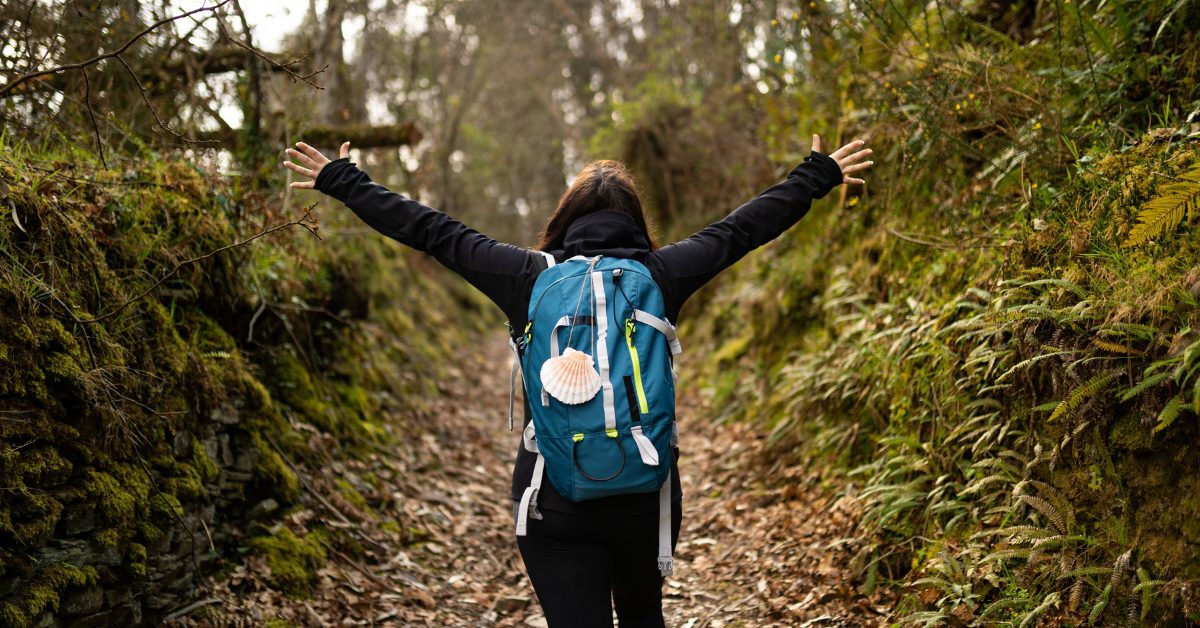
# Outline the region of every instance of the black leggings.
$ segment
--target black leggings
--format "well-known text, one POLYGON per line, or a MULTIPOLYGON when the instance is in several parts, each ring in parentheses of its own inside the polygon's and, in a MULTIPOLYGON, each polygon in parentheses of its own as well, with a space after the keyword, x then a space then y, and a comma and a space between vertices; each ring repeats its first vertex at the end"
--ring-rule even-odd
MULTIPOLYGON (((527 536, 516 538, 519 550, 550 628, 611 628, 614 605, 621 628, 659 628, 665 625, 661 607, 663 578, 657 567, 658 541, 658 513, 584 515, 542 510, 543 520, 528 519, 527 536)), ((672 547, 677 542, 681 520, 679 504, 672 506, 672 547)))

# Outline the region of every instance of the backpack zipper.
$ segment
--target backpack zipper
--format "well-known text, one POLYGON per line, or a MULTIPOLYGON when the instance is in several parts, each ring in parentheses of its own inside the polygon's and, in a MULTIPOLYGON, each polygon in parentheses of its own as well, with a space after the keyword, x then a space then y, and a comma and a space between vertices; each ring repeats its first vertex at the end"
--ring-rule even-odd
POLYGON ((646 399, 641 375, 640 362, 637 350, 633 340, 635 321, 631 318, 627 318, 625 322, 625 336, 630 355, 633 368, 633 377, 639 406, 641 413, 649 413, 648 404, 646 399))
MULTIPOLYGON (((649 411, 642 380, 639 356, 633 340, 635 329, 635 321, 628 317, 625 321, 625 338, 630 354, 633 370, 633 376, 640 413, 648 413, 649 411)), ((629 300, 620 285, 620 281, 623 274, 619 268, 613 271, 613 279, 615 288, 621 292, 632 309, 633 305, 629 300)), ((634 416, 632 420, 638 420, 634 416)))

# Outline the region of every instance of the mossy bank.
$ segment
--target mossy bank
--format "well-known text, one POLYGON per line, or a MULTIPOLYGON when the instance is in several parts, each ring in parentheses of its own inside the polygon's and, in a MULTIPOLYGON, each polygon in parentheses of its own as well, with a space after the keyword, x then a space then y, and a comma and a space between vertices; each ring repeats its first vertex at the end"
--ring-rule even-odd
POLYGON ((471 325, 450 324, 445 312, 479 302, 430 263, 377 237, 339 232, 340 209, 328 202, 314 211, 332 224, 318 229, 321 241, 299 225, 241 246, 206 255, 299 215, 235 196, 230 187, 187 161, 155 160, 108 170, 74 154, 57 158, 8 147, 0 166, 0 424, 0 625, 149 623, 180 604, 198 574, 237 560, 243 551, 264 553, 280 589, 300 596, 324 555, 319 544, 271 524, 299 500, 304 487, 292 468, 317 455, 338 459, 393 443, 395 429, 420 430, 404 423, 436 393, 430 376, 471 325), (312 434, 325 435, 327 445, 319 454, 311 449, 312 434))

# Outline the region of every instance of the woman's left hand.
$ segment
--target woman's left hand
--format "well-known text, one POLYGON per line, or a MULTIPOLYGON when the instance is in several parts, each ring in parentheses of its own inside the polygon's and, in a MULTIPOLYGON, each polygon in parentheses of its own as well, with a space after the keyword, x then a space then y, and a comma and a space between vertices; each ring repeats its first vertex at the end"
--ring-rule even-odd
MULTIPOLYGON (((852 184, 865 184, 864 179, 852 177, 848 175, 871 168, 874 161, 860 161, 872 154, 873 150, 869 149, 855 150, 862 148, 865 144, 865 140, 856 140, 829 154, 838 164, 843 174, 843 183, 852 184)), ((821 152, 821 141, 819 135, 814 134, 812 141, 812 151, 821 152)))
MULTIPOLYGON (((304 189, 313 189, 317 178, 320 172, 330 161, 321 152, 302 142, 297 142, 298 150, 289 148, 285 151, 288 156, 297 160, 300 164, 295 163, 289 160, 282 163, 285 166, 310 180, 292 182, 289 187, 304 189)), ((344 142, 341 146, 339 152, 339 158, 349 157, 350 142, 344 142)))

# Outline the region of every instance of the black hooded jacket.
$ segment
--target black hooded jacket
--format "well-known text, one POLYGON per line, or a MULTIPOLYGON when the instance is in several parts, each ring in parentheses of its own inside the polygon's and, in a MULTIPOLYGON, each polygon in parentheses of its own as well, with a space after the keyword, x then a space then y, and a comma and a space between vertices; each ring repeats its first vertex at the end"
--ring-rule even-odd
MULTIPOLYGON (((576 219, 566 230, 563 250, 549 251, 559 262, 577 255, 601 255, 633 259, 647 266, 663 294, 667 319, 676 324, 683 303, 709 280, 754 249, 781 235, 807 213, 813 200, 822 198, 844 178, 837 163, 827 155, 814 151, 782 180, 722 219, 681 241, 650 251, 648 239, 629 215, 616 211, 602 210, 576 219)), ((463 277, 500 307, 515 330, 525 329, 533 284, 544 263, 536 251, 493 240, 443 213, 375 183, 345 157, 328 163, 316 178, 315 189, 343 202, 371 227, 404 244, 434 256, 442 264, 463 277)), ((549 482, 543 482, 538 499, 539 509, 569 512, 646 512, 658 510, 657 493, 622 495, 574 503, 560 496, 549 482)), ((535 458, 516 438, 518 453, 513 475, 512 498, 518 500, 531 479, 535 458)), ((677 503, 681 498, 677 461, 672 463, 673 498, 677 503)), ((528 401, 524 409, 525 425, 530 420, 528 401)), ((681 424, 681 433, 686 435, 686 424, 681 424)))

